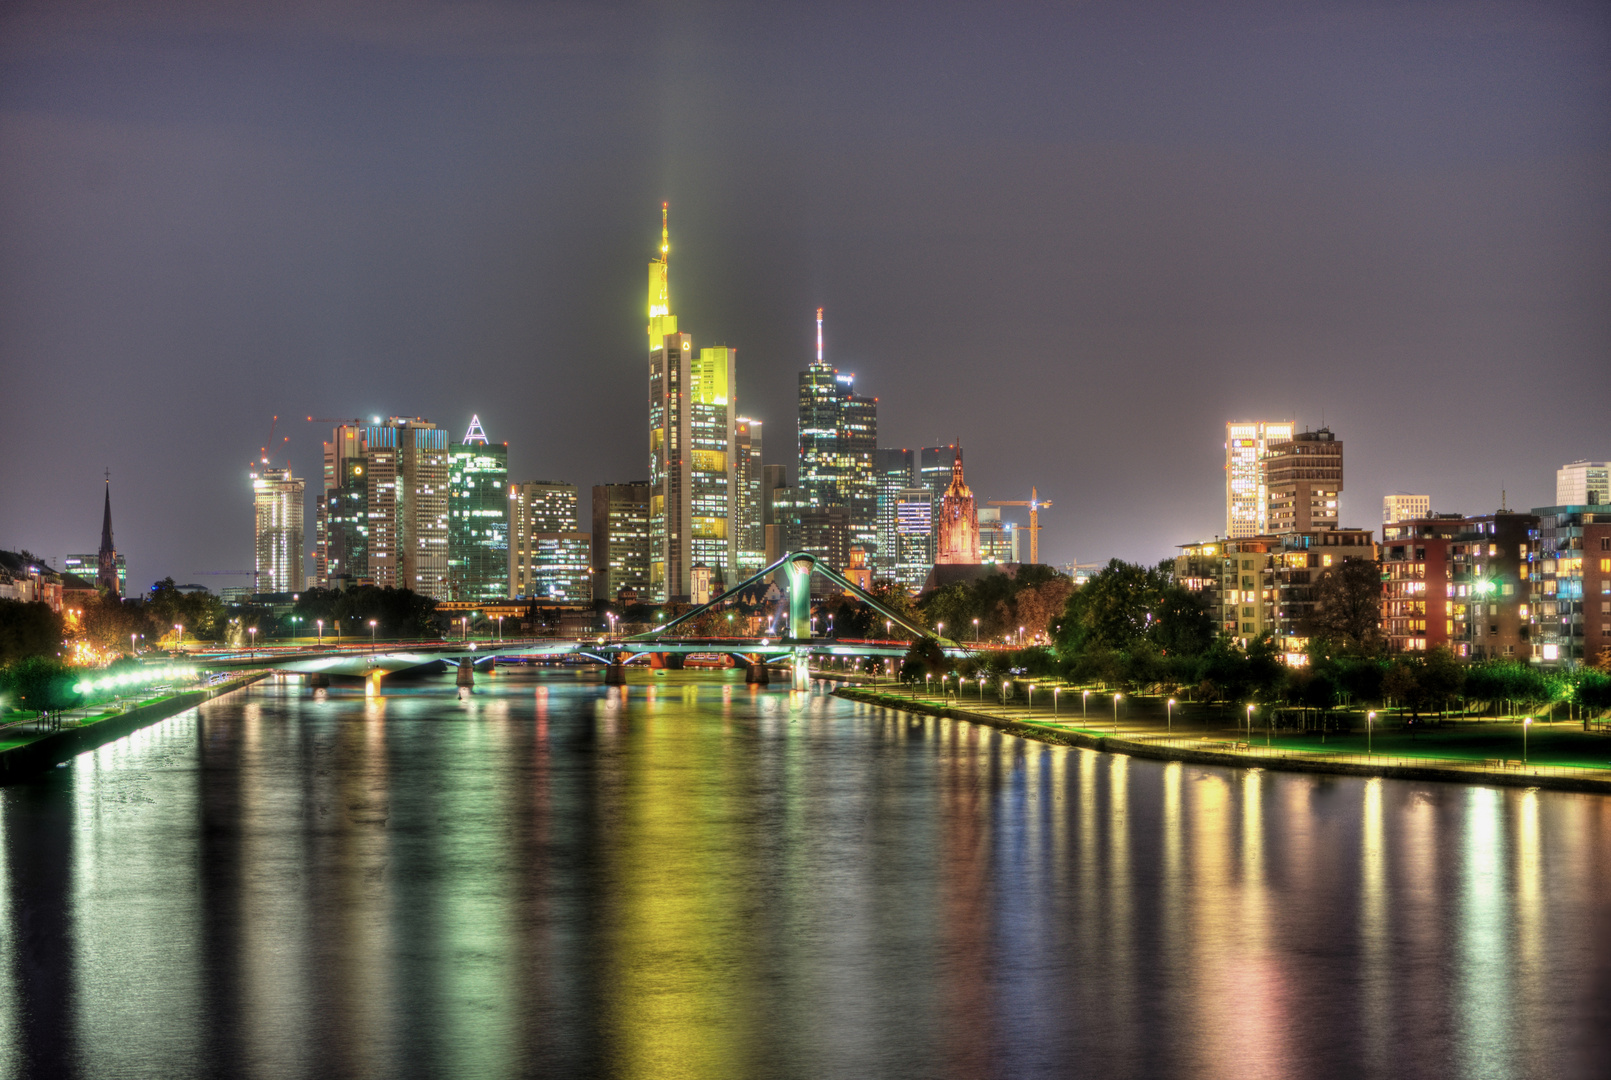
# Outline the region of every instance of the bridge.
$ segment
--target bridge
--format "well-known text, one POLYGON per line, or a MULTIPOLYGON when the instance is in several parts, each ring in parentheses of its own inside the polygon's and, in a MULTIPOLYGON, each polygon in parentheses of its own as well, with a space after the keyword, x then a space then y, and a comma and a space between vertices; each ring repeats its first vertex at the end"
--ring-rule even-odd
MULTIPOLYGON (((444 662, 458 664, 460 686, 473 685, 473 668, 492 664, 499 657, 528 659, 578 657, 606 665, 606 683, 624 682, 626 665, 656 656, 730 655, 747 667, 747 681, 767 683, 769 665, 789 663, 793 689, 808 689, 811 656, 903 658, 909 650, 909 642, 884 640, 850 641, 812 635, 809 593, 813 577, 819 577, 869 606, 885 620, 918 638, 931 635, 929 630, 888 607, 809 552, 791 552, 711 601, 639 635, 587 639, 522 638, 498 641, 422 642, 402 646, 377 644, 300 648, 259 648, 197 653, 193 656, 200 668, 213 671, 271 668, 308 675, 313 682, 331 675, 365 677, 378 684, 381 675, 444 662), (788 612, 783 634, 776 637, 687 637, 672 632, 736 599, 748 588, 782 572, 787 586, 788 612)), ((945 654, 962 657, 973 650, 946 639, 939 640, 945 654)))

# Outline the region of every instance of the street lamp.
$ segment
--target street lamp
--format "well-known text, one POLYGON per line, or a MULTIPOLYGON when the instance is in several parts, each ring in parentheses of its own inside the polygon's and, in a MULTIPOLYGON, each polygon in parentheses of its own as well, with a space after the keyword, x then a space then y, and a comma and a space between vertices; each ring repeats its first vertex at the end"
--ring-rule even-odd
POLYGON ((944 624, 943 621, 936 623, 936 637, 943 637, 943 632, 944 624))
POLYGON ((979 618, 974 618, 972 620, 975 630, 975 634, 976 646, 979 642, 979 626, 980 622, 979 618))
MULTIPOLYGON (((505 616, 499 614, 498 619, 498 640, 501 644, 501 625, 505 616)), ((612 619, 614 618, 614 614, 612 613, 612 619)))
POLYGON ((322 630, 323 620, 321 619, 316 620, 317 634, 317 645, 322 647, 322 630))
POLYGON ((376 647, 376 640, 377 620, 369 620, 369 626, 371 627, 372 639, 372 655, 375 651, 376 647))
POLYGON ((257 632, 257 628, 254 626, 249 628, 251 647, 251 656, 255 658, 255 636, 257 632))
POLYGON ((1028 704, 1029 714, 1032 719, 1033 713, 1033 693, 1035 688, 1035 684, 1030 684, 1028 688, 1028 704))
POLYGON ((983 685, 986 680, 984 676, 980 676, 978 680, 978 690, 980 703, 982 704, 982 689, 983 685))
POLYGON ((1114 734, 1118 735, 1117 710, 1119 701, 1122 695, 1118 693, 1113 694, 1114 718, 1114 734))
POLYGON ((1020 626, 1018 629, 1018 644, 1021 648, 1023 644, 1023 635, 1026 627, 1020 626))
POLYGON ((182 650, 184 628, 183 624, 175 624, 175 629, 178 633, 178 640, 179 646, 182 650))
POLYGON ((1090 692, 1088 689, 1083 691, 1082 698, 1082 719, 1088 719, 1088 700, 1090 692))
POLYGON ((131 632, 130 636, 131 640, 131 655, 136 655, 136 647, 135 643, 137 634, 131 632))
POLYGON ((1172 709, 1177 704, 1175 699, 1169 698, 1166 704, 1166 733, 1172 735, 1172 709))
POLYGON ((1527 748, 1527 731, 1532 722, 1532 717, 1524 718, 1523 725, 1523 765, 1526 765, 1528 757, 1527 748))
POLYGON ((1058 687, 1054 687, 1054 702, 1053 717, 1056 718, 1058 714, 1058 696, 1062 687, 1058 687))
POLYGON ((1367 753, 1369 756, 1372 752, 1371 730, 1372 723, 1376 715, 1375 711, 1367 711, 1367 753))

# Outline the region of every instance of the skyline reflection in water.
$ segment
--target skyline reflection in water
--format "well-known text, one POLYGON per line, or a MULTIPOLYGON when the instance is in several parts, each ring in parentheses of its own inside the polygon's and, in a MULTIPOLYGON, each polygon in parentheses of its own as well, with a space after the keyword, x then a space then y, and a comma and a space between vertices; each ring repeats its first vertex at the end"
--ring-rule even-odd
POLYGON ((0 789, 0 1076, 233 1076, 1010 1077, 1043 1076, 1603 1076, 1611 1044, 1611 800, 1596 796, 1193 767, 1028 743, 990 730, 812 695, 750 688, 730 675, 675 673, 612 689, 570 674, 515 671, 484 679, 466 702, 445 677, 314 698, 295 683, 262 683, 87 754, 38 783, 0 789))

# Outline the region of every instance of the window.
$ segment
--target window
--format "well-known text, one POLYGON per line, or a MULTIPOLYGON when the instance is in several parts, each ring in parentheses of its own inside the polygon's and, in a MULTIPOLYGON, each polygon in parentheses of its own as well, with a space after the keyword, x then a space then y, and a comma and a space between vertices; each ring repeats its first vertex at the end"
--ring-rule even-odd
POLYGON ((1611 551, 1611 536, 1600 538, 1600 550, 1605 551, 1611 551))
POLYGON ((1599 560, 1599 571, 1603 574, 1611 574, 1611 558, 1603 558, 1599 560))

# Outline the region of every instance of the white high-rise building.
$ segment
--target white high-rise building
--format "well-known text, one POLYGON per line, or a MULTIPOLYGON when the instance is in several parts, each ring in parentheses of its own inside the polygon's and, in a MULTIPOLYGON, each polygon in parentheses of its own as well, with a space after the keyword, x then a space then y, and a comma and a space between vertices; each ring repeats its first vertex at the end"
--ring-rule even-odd
POLYGON ((592 535, 579 529, 577 486, 566 482, 537 481, 510 485, 509 582, 510 596, 576 602, 592 600, 592 535))
POLYGON ((1555 506, 1584 506, 1611 503, 1611 463, 1603 462, 1576 461, 1558 469, 1556 475, 1556 493, 1555 506))
POLYGON ((1382 524, 1388 525, 1425 518, 1430 514, 1430 496, 1398 493, 1383 497, 1382 524))
POLYGON ((281 469, 271 468, 265 461, 250 475, 254 493, 255 525, 255 590, 260 593, 296 593, 303 589, 303 559, 305 482, 293 476, 289 467, 281 469))
POLYGON ((1271 444, 1291 442, 1296 428, 1292 421, 1266 422, 1265 421, 1227 422, 1226 453, 1226 534, 1230 539, 1264 535, 1268 529, 1268 490, 1260 463, 1271 444))

